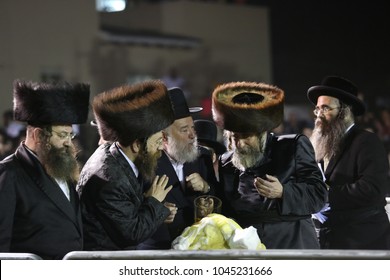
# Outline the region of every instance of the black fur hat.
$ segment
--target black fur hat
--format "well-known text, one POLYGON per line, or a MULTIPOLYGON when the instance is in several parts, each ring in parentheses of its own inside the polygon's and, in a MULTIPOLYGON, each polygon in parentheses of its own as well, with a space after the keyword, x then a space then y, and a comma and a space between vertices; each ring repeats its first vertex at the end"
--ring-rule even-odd
POLYGON ((169 126, 174 120, 174 116, 171 101, 166 87, 161 80, 151 80, 131 85, 124 85, 102 93, 96 96, 93 101, 93 110, 100 134, 106 141, 117 141, 126 146, 130 145, 134 140, 145 138, 169 126))
POLYGON ((214 91, 212 95, 212 105, 213 119, 218 126, 229 131, 244 133, 250 133, 268 131, 278 126, 283 121, 284 91, 274 86, 263 83, 247 82, 233 82, 218 86, 214 91))
POLYGON ((85 123, 88 117, 90 89, 88 84, 79 83, 72 85, 66 82, 58 83, 38 83, 30 81, 15 80, 14 83, 13 97, 14 115, 15 120, 26 122, 31 125, 69 124, 78 124, 85 123))

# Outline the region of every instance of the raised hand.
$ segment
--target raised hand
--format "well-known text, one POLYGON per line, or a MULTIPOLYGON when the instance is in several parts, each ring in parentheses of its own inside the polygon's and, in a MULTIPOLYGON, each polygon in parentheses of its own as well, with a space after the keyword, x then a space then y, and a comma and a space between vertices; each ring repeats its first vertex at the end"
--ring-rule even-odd
POLYGON ((166 187, 168 183, 169 178, 165 175, 162 175, 161 177, 157 175, 154 179, 150 188, 149 189, 145 194, 146 198, 152 196, 161 202, 164 200, 167 194, 172 188, 173 186, 166 187))

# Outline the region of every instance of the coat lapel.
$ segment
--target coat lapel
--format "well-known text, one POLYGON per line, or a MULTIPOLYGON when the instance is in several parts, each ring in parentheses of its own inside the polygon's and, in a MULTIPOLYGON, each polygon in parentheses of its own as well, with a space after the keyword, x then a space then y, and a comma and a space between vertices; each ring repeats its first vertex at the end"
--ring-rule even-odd
POLYGON ((346 151, 345 147, 349 147, 351 144, 353 139, 354 139, 356 132, 356 125, 354 125, 347 133, 345 138, 342 144, 341 143, 340 151, 337 155, 332 157, 329 161, 328 165, 325 171, 325 176, 329 181, 329 179, 337 164, 340 160, 342 156, 346 151))
POLYGON ((169 177, 169 181, 168 185, 173 185, 173 187, 171 191, 167 194, 167 201, 180 205, 183 203, 183 193, 184 193, 181 189, 181 185, 178 178, 176 173, 167 155, 163 151, 162 155, 158 161, 158 163, 157 174, 161 176, 162 175, 164 174, 169 177))
MULTIPOLYGON (((119 150, 119 149, 115 143, 114 143, 110 146, 109 150, 112 156, 116 161, 119 165, 119 168, 121 168, 123 173, 124 173, 129 181, 130 186, 129 191, 133 193, 134 197, 138 199, 143 196, 142 195, 143 191, 143 186, 140 185, 134 172, 130 165, 127 161, 126 159, 119 150)), ((115 164, 109 168, 118 168, 115 164)), ((121 178, 117 178, 118 180, 121 178)))

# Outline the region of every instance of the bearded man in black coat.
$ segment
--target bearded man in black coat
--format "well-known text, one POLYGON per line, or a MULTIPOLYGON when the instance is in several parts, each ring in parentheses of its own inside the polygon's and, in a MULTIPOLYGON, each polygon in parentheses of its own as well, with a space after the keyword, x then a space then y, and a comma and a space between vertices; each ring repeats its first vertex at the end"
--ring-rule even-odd
POLYGON ((161 157, 158 161, 156 173, 160 175, 165 174, 169 177, 169 185, 173 186, 172 190, 168 193, 165 199, 166 203, 178 209, 174 219, 171 223, 165 223, 161 225, 153 236, 138 246, 138 249, 170 249, 172 241, 183 232, 184 229, 194 223, 194 201, 196 197, 206 194, 212 194, 217 183, 212 163, 211 153, 203 147, 198 146, 196 133, 192 114, 201 111, 202 107, 189 107, 185 98, 184 92, 179 88, 170 88, 168 91, 172 102, 174 115, 174 122, 170 126, 163 130, 163 152, 161 157))
POLYGON ((73 138, 72 124, 80 124, 86 122, 88 116, 89 98, 89 84, 57 84, 37 83, 22 81, 15 81, 14 88, 14 116, 15 120, 28 122, 26 140, 21 143, 14 154, 3 160, 0 164, 0 252, 16 252, 33 253, 45 259, 61 259, 67 252, 82 250, 83 246, 81 216, 78 197, 75 187, 79 174, 79 170, 73 138))
POLYGON ((135 249, 138 244, 151 236, 163 222, 173 222, 177 209, 169 204, 164 204, 164 199, 172 188, 168 183, 168 177, 163 174, 155 177, 155 171, 158 159, 161 155, 162 145, 162 130, 171 124, 174 120, 171 102, 166 87, 161 81, 151 80, 131 85, 123 85, 97 95, 93 101, 93 109, 99 133, 106 143, 100 145, 87 161, 82 170, 78 184, 79 191, 81 195, 81 205, 84 229, 85 250, 124 250, 135 249), (143 181, 149 182, 149 188, 144 192, 143 181))
POLYGON ((225 215, 234 219, 243 227, 254 226, 262 242, 270 249, 318 249, 319 245, 311 215, 320 210, 324 206, 326 199, 326 188, 320 171, 315 160, 313 148, 308 138, 303 135, 288 135, 276 137, 270 132, 282 122, 283 118, 284 92, 280 88, 262 83, 246 82, 234 82, 218 86, 213 92, 212 99, 213 118, 217 125, 225 130, 228 150, 220 159, 220 180, 222 187, 219 194, 223 201, 222 208, 225 215))
POLYGON ((355 84, 345 78, 336 76, 328 76, 323 79, 321 85, 311 87, 308 91, 308 97, 311 102, 316 105, 314 112, 316 116, 315 127, 311 138, 316 154, 317 160, 325 171, 326 182, 329 190, 329 209, 323 213, 326 220, 320 227, 320 239, 322 248, 329 249, 377 249, 390 250, 390 224, 384 207, 386 203, 385 196, 389 186, 387 175, 389 166, 384 145, 375 134, 358 127, 354 120, 365 113, 365 105, 357 96, 358 90, 355 84))

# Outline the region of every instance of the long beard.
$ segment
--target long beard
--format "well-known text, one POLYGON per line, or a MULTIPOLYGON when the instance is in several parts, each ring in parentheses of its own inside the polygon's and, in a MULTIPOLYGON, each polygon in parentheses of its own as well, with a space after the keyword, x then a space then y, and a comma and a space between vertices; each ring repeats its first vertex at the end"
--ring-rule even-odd
POLYGON ((250 146, 246 146, 242 148, 233 147, 234 150, 232 158, 232 162, 234 166, 238 169, 242 171, 244 171, 248 168, 254 167, 255 166, 259 163, 260 163, 264 156, 263 150, 260 144, 254 147, 250 146))
POLYGON ((144 151, 137 156, 134 162, 143 178, 146 181, 152 182, 154 178, 156 175, 156 169, 158 161, 158 160, 161 156, 161 151, 158 151, 154 153, 153 154, 148 152, 144 151))
POLYGON ((191 162, 195 161, 199 155, 199 151, 197 147, 197 140, 195 139, 193 143, 189 144, 187 143, 183 143, 169 136, 168 135, 168 140, 169 144, 167 147, 167 152, 169 156, 173 158, 178 162, 182 163, 191 162))
POLYGON ((41 142, 38 146, 36 151, 39 158, 46 171, 51 177, 62 180, 75 182, 79 179, 80 169, 76 157, 77 152, 74 146, 70 146, 61 148, 57 148, 50 144, 46 142, 41 142))
POLYGON ((317 117, 315 122, 315 126, 311 137, 310 138, 315 151, 316 161, 318 162, 324 159, 325 157, 329 159, 334 156, 339 152, 340 146, 343 140, 344 136, 347 126, 344 121, 344 120, 339 117, 335 118, 334 120, 328 121, 325 118, 317 117))

